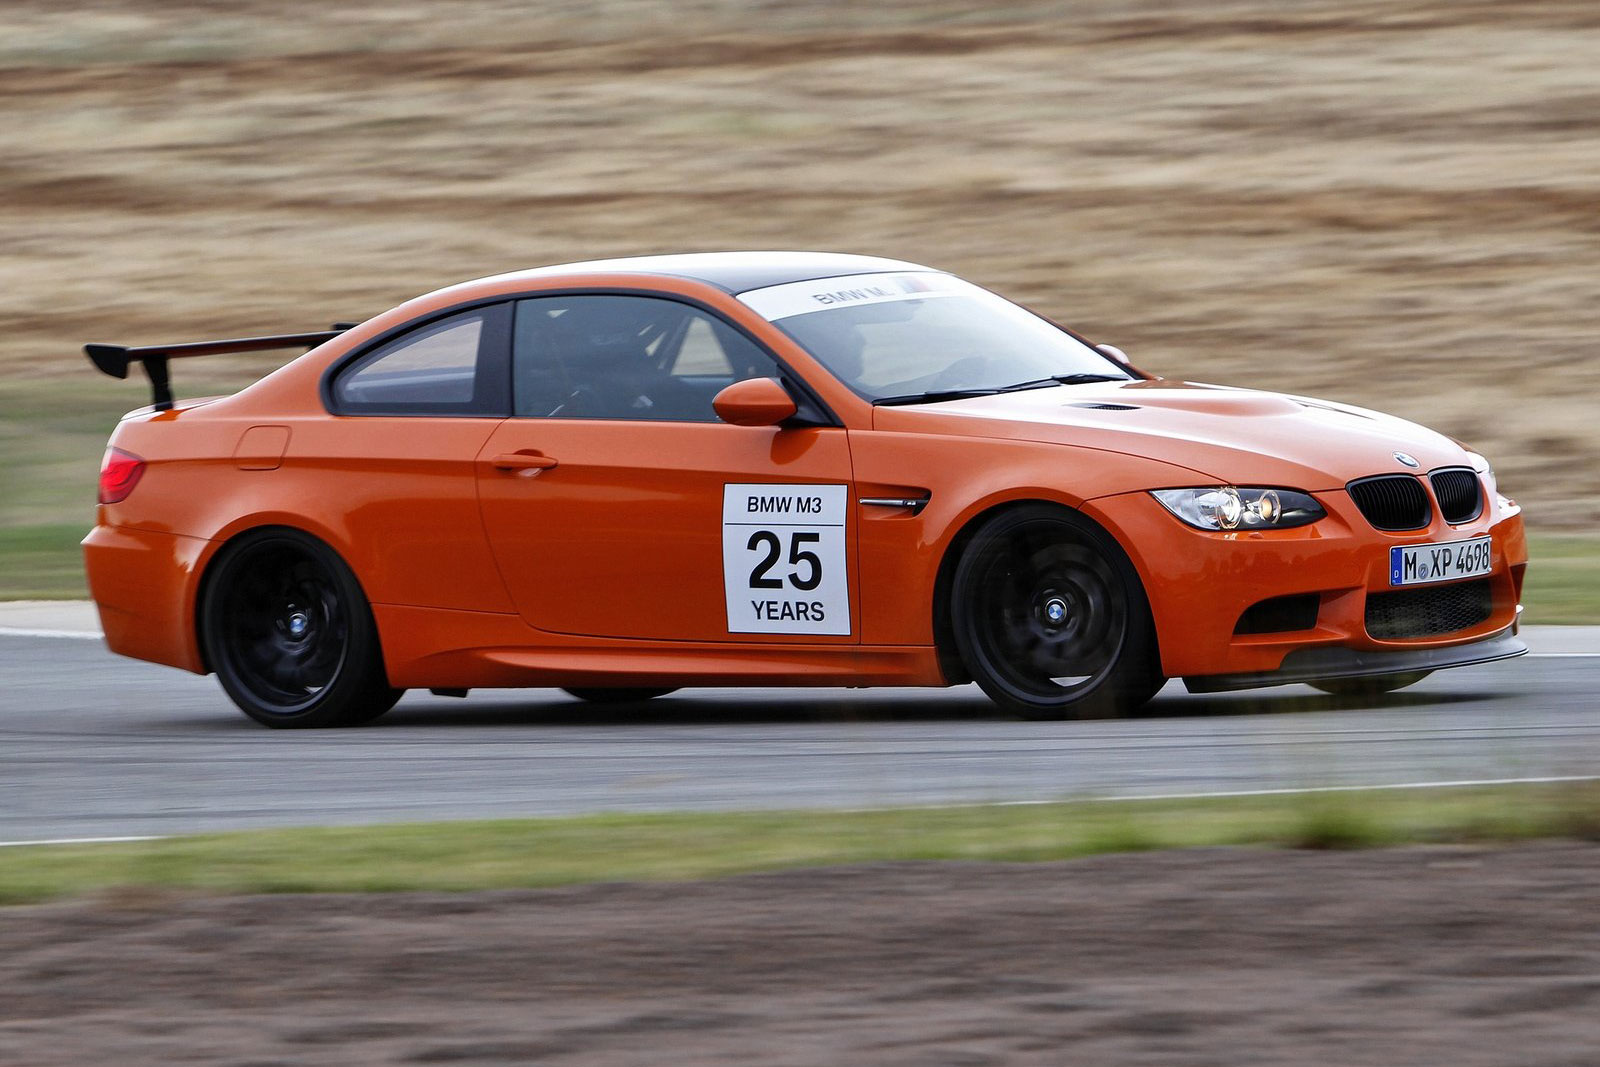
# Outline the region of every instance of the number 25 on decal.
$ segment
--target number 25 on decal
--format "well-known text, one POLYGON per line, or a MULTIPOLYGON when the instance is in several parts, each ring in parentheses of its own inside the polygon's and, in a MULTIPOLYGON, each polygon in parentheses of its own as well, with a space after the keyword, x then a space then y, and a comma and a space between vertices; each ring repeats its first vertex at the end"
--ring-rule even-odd
MULTIPOLYGON (((821 559, 813 552, 802 549, 802 545, 814 545, 820 541, 820 533, 800 531, 791 533, 788 561, 791 566, 807 569, 803 576, 799 570, 790 571, 786 578, 792 586, 803 591, 813 590, 821 583, 823 574, 821 559)), ((781 589, 784 585, 784 579, 768 576, 771 569, 779 562, 782 551, 782 542, 778 533, 766 530, 758 530, 751 534, 746 547, 753 552, 765 549, 765 555, 750 572, 749 585, 751 589, 781 589)))

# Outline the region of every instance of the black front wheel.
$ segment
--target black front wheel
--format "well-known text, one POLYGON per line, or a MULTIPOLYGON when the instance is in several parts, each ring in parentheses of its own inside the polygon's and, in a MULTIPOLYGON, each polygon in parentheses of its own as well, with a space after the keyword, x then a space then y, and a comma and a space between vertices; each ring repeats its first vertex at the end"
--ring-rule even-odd
POLYGON ((1152 616, 1138 574, 1116 541, 1088 519, 1066 509, 1042 504, 1021 506, 997 514, 977 530, 957 565, 950 597, 955 644, 973 678, 999 706, 1029 719, 1112 717, 1127 713, 1149 699, 1161 685, 1152 616))
POLYGON ((288 528, 269 528, 247 534, 225 548, 208 575, 201 608, 201 636, 207 659, 227 694, 243 712, 256 721, 273 728, 306 728, 353 725, 374 719, 390 709, 402 693, 388 684, 371 609, 350 569, 330 547, 308 535, 288 528))

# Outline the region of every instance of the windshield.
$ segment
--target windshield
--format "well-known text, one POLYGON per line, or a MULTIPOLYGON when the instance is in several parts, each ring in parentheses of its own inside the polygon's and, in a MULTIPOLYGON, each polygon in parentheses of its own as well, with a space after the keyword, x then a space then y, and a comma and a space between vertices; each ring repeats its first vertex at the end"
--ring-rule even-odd
POLYGON ((785 284, 746 292, 738 298, 789 335, 859 395, 876 403, 923 402, 1085 381, 1132 380, 1133 375, 1117 363, 1043 319, 983 289, 949 275, 929 272, 861 275, 785 284))

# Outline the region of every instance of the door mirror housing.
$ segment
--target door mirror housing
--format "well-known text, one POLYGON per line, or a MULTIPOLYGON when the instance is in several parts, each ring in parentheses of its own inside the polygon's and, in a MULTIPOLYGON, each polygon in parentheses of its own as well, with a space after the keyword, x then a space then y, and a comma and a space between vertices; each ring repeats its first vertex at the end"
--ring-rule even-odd
POLYGON ((713 410, 725 423, 741 426, 775 426, 794 416, 798 410, 796 403, 780 382, 772 378, 753 378, 733 383, 719 392, 712 400, 713 410))
POLYGON ((1106 344, 1096 344, 1093 348, 1124 366, 1131 366, 1131 361, 1125 352, 1117 346, 1106 344))

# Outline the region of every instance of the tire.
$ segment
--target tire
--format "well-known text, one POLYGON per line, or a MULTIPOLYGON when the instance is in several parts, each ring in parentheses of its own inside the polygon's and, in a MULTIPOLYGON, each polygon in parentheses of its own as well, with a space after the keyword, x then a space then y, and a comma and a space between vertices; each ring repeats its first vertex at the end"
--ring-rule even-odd
POLYGON ((952 631, 956 647, 974 680, 1001 708, 1029 719, 1102 718, 1126 714, 1150 699, 1161 685, 1156 638, 1148 602, 1135 569, 1116 541, 1091 521, 1068 509, 1033 503, 996 514, 977 530, 956 566, 951 593, 952 631))
POLYGON ((563 691, 574 697, 591 703, 610 704, 641 702, 674 692, 677 687, 637 688, 580 688, 564 688, 563 691))
POLYGON ((1309 682, 1311 686, 1325 693, 1339 697, 1372 698, 1410 686, 1429 676, 1433 671, 1419 671, 1375 676, 1340 678, 1334 678, 1309 682))
POLYGON ((1126 693, 1126 701, 1122 711, 1123 715, 1132 715, 1147 716, 1155 714, 1148 709, 1148 705, 1167 683, 1168 679, 1159 673, 1154 673, 1146 681, 1144 685, 1129 688, 1126 693))
POLYGON ((289 528, 267 528, 246 534, 225 548, 208 573, 201 606, 201 639, 207 660, 229 697, 249 718, 272 728, 313 728, 353 725, 375 719, 390 709, 404 692, 388 685, 371 609, 350 569, 331 548, 313 537, 289 528))

